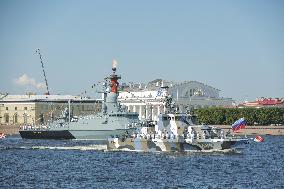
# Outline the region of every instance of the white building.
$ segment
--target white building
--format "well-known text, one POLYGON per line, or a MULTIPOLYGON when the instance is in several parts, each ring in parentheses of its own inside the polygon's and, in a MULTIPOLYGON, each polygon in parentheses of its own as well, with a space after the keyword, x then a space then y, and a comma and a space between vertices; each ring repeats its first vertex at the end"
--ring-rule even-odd
POLYGON ((119 93, 119 95, 118 100, 119 100, 121 104, 127 106, 128 110, 131 112, 135 112, 139 113, 139 118, 142 119, 152 119, 156 120, 158 115, 161 113, 163 113, 165 109, 164 104, 164 100, 167 93, 165 90, 143 90, 139 91, 124 91, 119 93))
POLYGON ((181 106, 181 110, 185 107, 190 108, 213 107, 228 107, 232 106, 234 102, 232 98, 224 98, 219 96, 219 94, 220 90, 197 81, 187 81, 189 82, 185 82, 173 85, 174 86, 169 89, 169 92, 173 97, 177 104, 181 106))
POLYGON ((130 112, 135 112, 139 113, 140 119, 152 119, 156 120, 158 115, 165 112, 165 97, 167 93, 173 97, 173 100, 178 107, 180 111, 184 112, 189 109, 193 108, 210 107, 227 107, 232 106, 234 101, 230 98, 223 98, 219 96, 220 90, 215 88, 196 81, 191 81, 180 83, 176 83, 164 81, 160 79, 158 79, 146 84, 132 84, 130 88, 130 86, 124 86, 123 92, 120 92, 118 99, 122 105, 126 105, 130 112), (166 85, 169 87, 168 91, 164 89, 161 89, 161 87, 166 85))
POLYGON ((91 99, 83 98, 79 96, 65 95, 7 95, 0 97, 0 124, 14 125, 31 124, 42 124, 53 118, 59 117, 64 109, 69 107, 69 101, 70 103, 70 107, 73 115, 78 115, 91 114, 100 111, 101 107, 101 102, 95 99, 91 99))

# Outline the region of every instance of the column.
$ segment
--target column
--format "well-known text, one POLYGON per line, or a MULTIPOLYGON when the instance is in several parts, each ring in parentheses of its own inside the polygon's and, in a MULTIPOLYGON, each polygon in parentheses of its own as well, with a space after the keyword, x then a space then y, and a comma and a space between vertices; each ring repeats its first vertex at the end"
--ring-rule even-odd
POLYGON ((136 105, 133 105, 133 112, 136 112, 136 105))
POLYGON ((148 119, 148 107, 149 106, 145 105, 145 119, 148 119))
POLYGON ((139 115, 141 121, 142 118, 142 105, 140 105, 139 108, 139 115))

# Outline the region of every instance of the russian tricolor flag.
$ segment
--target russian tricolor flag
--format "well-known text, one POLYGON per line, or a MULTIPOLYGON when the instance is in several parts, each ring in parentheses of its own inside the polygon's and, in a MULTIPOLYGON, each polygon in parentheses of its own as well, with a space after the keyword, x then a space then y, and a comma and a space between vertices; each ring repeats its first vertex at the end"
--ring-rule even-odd
POLYGON ((242 129, 244 129, 246 125, 246 122, 244 118, 242 118, 238 120, 232 125, 232 130, 235 131, 242 129))

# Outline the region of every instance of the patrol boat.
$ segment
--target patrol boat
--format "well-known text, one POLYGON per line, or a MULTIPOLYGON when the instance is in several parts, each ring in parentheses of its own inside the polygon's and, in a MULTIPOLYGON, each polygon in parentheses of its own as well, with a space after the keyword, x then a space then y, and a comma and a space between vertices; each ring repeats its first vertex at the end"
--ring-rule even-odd
MULTIPOLYGON (((222 130, 210 125, 200 125, 196 124, 196 116, 186 113, 170 112, 158 115, 158 121, 150 124, 142 125, 131 135, 112 138, 108 138, 107 149, 111 151, 123 150, 124 151, 137 151, 148 152, 152 151, 175 152, 181 152, 193 150, 222 150, 229 149, 238 145, 249 142, 247 138, 238 138, 233 136, 229 133, 226 133, 222 130)), ((171 101, 170 99, 165 101, 171 101)))
POLYGON ((119 104, 117 99, 118 95, 118 85, 119 87, 118 79, 122 78, 116 74, 116 65, 113 64, 112 70, 113 72, 111 75, 105 78, 106 81, 109 81, 108 88, 106 83, 104 83, 103 98, 102 109, 100 113, 92 115, 73 117, 70 114, 70 108, 65 110, 63 117, 55 121, 51 122, 46 125, 38 127, 29 127, 25 126, 21 128, 20 133, 21 137, 27 139, 79 139, 96 140, 105 143, 109 137, 113 136, 120 135, 133 129, 139 121, 138 117, 138 113, 127 112, 125 108, 124 108, 119 104))

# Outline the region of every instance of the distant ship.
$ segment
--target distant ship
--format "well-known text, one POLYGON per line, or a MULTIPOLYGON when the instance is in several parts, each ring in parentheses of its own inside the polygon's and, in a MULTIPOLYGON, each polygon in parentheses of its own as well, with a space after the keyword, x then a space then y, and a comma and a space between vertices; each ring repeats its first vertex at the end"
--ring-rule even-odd
POLYGON ((119 104, 117 99, 118 95, 118 79, 122 78, 116 74, 116 64, 113 64, 112 70, 113 72, 110 76, 106 77, 104 85, 102 109, 100 113, 86 116, 73 117, 70 112, 70 107, 64 111, 63 117, 55 121, 51 122, 46 125, 38 127, 33 127, 23 126, 19 132, 22 138, 27 139, 77 139, 96 140, 105 143, 109 137, 121 135, 128 132, 136 126, 139 122, 138 113, 128 112, 119 104), (107 80, 109 83, 107 84, 107 80))

